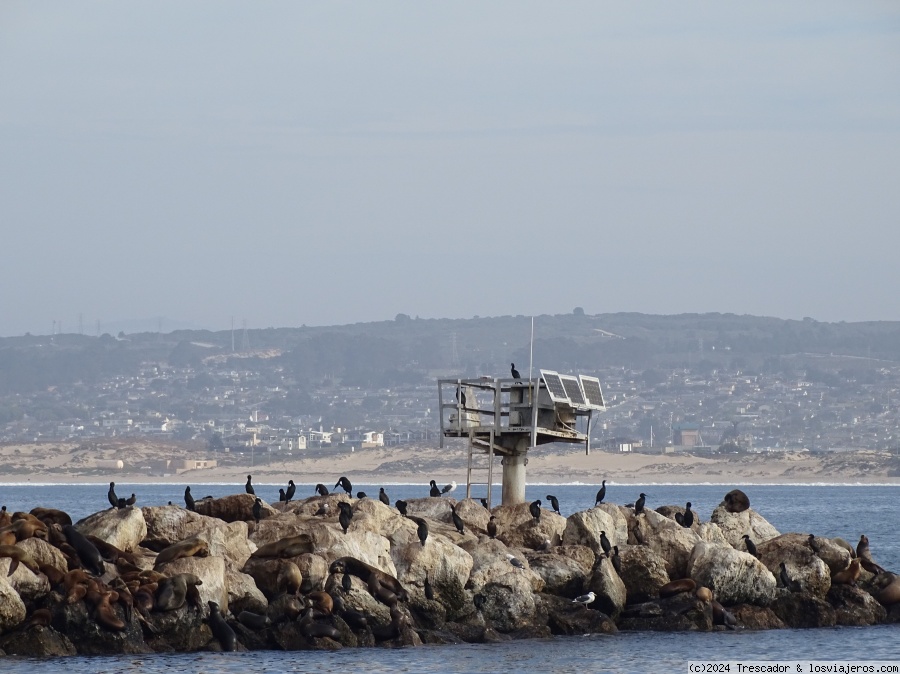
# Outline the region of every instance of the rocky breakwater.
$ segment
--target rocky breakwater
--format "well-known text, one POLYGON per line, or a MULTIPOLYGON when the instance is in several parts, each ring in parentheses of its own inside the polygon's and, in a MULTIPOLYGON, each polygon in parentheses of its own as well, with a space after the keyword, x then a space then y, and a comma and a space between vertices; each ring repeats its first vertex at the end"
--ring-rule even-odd
POLYGON ((601 504, 567 518, 527 504, 486 509, 475 501, 436 497, 410 500, 399 510, 374 499, 335 494, 269 505, 248 494, 196 501, 191 511, 177 506, 109 508, 73 525, 65 513, 45 507, 26 513, 0 513, 0 648, 9 655, 117 654, 206 650, 307 649, 493 641, 560 634, 613 633, 619 630, 700 630, 863 625, 900 621, 900 579, 877 565, 864 535, 858 546, 801 532, 781 534, 751 507, 745 494, 731 491, 706 521, 676 505, 655 510, 601 504))

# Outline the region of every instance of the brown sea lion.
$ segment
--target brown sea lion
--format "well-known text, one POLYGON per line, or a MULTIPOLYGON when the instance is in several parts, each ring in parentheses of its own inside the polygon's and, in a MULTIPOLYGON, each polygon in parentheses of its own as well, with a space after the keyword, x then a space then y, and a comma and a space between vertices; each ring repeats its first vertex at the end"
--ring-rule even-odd
POLYGON ((66 573, 49 564, 43 563, 39 563, 40 572, 44 574, 47 578, 51 587, 54 588, 62 583, 66 573))
POLYGON ((40 573, 40 568, 38 564, 28 552, 22 548, 14 545, 0 545, 0 557, 9 557, 11 560, 7 576, 11 576, 16 570, 21 563, 35 574, 40 573))
POLYGON ((276 586, 279 590, 288 594, 296 594, 301 587, 303 578, 302 573, 297 565, 290 561, 279 562, 279 567, 276 586))
POLYGON ((271 542, 259 547, 251 556, 254 558, 272 558, 277 557, 286 558, 295 557, 305 553, 309 553, 313 551, 314 547, 311 537, 307 534, 301 534, 287 537, 271 542))
POLYGON ((52 619, 52 615, 49 609, 45 608, 41 608, 35 610, 23 626, 23 630, 27 630, 36 627, 48 627, 52 619))
POLYGON ((833 585, 838 584, 855 585, 860 576, 860 560, 857 558, 852 560, 849 566, 845 569, 832 575, 831 581, 833 585))
POLYGON ((73 523, 70 516, 65 512, 61 510, 51 508, 35 507, 29 513, 35 517, 46 525, 57 524, 61 526, 73 523))
POLYGON ((333 610, 333 599, 329 593, 321 591, 315 591, 309 593, 306 598, 313 609, 325 615, 330 615, 333 610))
POLYGON ((85 537, 96 546, 103 559, 115 565, 120 558, 125 560, 134 567, 137 567, 137 557, 132 553, 120 550, 115 546, 98 537, 89 534, 85 537))
POLYGON ((685 578, 669 582, 661 587, 660 586, 659 593, 660 598, 670 597, 683 592, 693 592, 697 587, 696 582, 690 578, 685 578))
POLYGON ((252 630, 257 631, 265 628, 271 625, 272 621, 267 615, 262 615, 244 610, 237 617, 238 622, 252 630))
POLYGON ((124 630, 126 626, 123 620, 119 618, 112 603, 118 601, 119 594, 114 591, 105 591, 99 593, 99 600, 95 603, 94 610, 95 619, 98 624, 107 629, 118 631, 124 630))
MULTIPOLYGON (((35 518, 30 519, 24 518, 15 519, 8 525, 0 529, 0 534, 5 534, 12 533, 15 537, 15 541, 22 541, 33 537, 48 540, 48 526, 35 518)), ((25 513, 16 513, 16 515, 21 514, 33 517, 25 513)), ((8 535, 3 537, 8 540, 8 535)))
POLYGON ((177 559, 195 556, 200 557, 207 557, 209 553, 208 543, 204 540, 195 537, 191 537, 169 546, 160 552, 157 556, 154 564, 154 568, 177 559))
POLYGON ((748 497, 743 491, 736 489, 727 493, 724 498, 723 502, 727 511, 731 513, 739 513, 747 510, 750 506, 750 502, 748 497))
POLYGON ((737 628, 737 621, 734 615, 725 609, 719 602, 712 600, 711 604, 713 611, 713 625, 723 625, 727 628, 733 630, 737 628))
POLYGON ((391 575, 380 570, 353 557, 345 556, 333 561, 329 568, 329 573, 347 573, 356 576, 368 585, 370 577, 374 575, 382 586, 394 593, 400 601, 408 600, 408 594, 399 581, 391 575))
POLYGON ((196 604, 199 596, 196 586, 202 585, 202 580, 194 574, 186 573, 181 573, 165 579, 159 583, 155 599, 156 608, 164 611, 180 609, 187 601, 196 604))
POLYGON ((4 504, 0 510, 0 527, 4 527, 11 523, 11 514, 7 510, 7 508, 4 504))
POLYGON ((900 602, 900 577, 891 572, 885 572, 876 579, 876 584, 880 585, 880 589, 873 594, 876 600, 884 606, 891 606, 900 602))
POLYGON ((705 602, 709 602, 713 600, 713 595, 712 591, 708 588, 704 586, 696 587, 695 596, 700 600, 705 602))

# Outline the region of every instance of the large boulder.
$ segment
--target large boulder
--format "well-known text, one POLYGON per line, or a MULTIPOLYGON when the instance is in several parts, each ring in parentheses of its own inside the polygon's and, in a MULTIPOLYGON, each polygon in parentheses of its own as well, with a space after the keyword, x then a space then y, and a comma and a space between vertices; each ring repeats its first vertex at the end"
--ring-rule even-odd
POLYGON ((407 514, 414 516, 426 518, 438 522, 443 522, 447 524, 452 524, 451 504, 456 505, 455 499, 451 498, 425 497, 427 498, 407 499, 407 514))
POLYGON ((205 541, 208 545, 210 556, 222 556, 238 567, 242 566, 257 548, 248 538, 248 526, 246 522, 237 521, 202 529, 195 534, 196 538, 205 541))
MULTIPOLYGON (((256 498, 253 494, 241 493, 210 499, 205 498, 195 501, 195 511, 202 515, 219 519, 226 522, 245 521, 245 522, 254 521, 253 508, 256 498)), ((273 514, 277 512, 270 508, 273 514)))
POLYGON ((14 572, 9 576, 8 571, 12 562, 11 558, 0 558, 0 573, 24 601, 34 603, 49 594, 51 588, 47 577, 41 573, 35 574, 23 564, 19 564, 14 572))
POLYGON ((712 513, 710 521, 717 524, 723 535, 730 545, 736 549, 745 550, 743 535, 748 534, 757 546, 767 540, 778 536, 779 532, 764 518, 755 511, 749 508, 740 512, 735 513, 729 512, 725 505, 720 505, 712 513))
POLYGON ((784 534, 771 539, 757 546, 760 559, 777 579, 780 573, 780 565, 783 561, 789 578, 793 581, 799 583, 799 590, 824 598, 831 586, 831 577, 827 564, 807 545, 807 537, 799 534, 784 534))
POLYGON ((710 602, 701 601, 693 593, 683 593, 670 597, 627 606, 618 620, 619 630, 645 630, 671 632, 676 631, 689 631, 693 630, 708 631, 713 628, 713 612, 710 602))
POLYGON ((7 634, 0 641, 0 646, 7 655, 14 655, 32 658, 43 658, 76 655, 77 651, 71 641, 63 634, 52 628, 41 625, 37 625, 31 628, 7 634))
POLYGON ((502 541, 495 539, 484 539, 479 545, 468 548, 473 561, 472 571, 465 586, 476 593, 485 585, 495 581, 509 573, 519 574, 527 580, 532 592, 541 592, 544 588, 544 582, 540 575, 530 570, 526 556, 513 549, 507 548, 502 541), (511 554, 523 563, 524 568, 520 569, 513 566, 507 556, 511 554))
POLYGON ((79 532, 85 535, 92 535, 126 552, 134 551, 147 536, 148 528, 141 508, 126 507, 104 510, 89 516, 75 525, 79 532))
POLYGON ((710 588, 719 602, 725 604, 750 603, 765 606, 774 598, 776 582, 772 573, 758 560, 747 553, 741 552, 729 547, 720 546, 698 542, 691 555, 688 566, 688 574, 697 584, 710 588))
POLYGON ((0 633, 6 632, 23 622, 26 616, 26 608, 20 596, 8 581, 4 574, 0 578, 0 633))
POLYGON ((193 536, 203 530, 224 525, 221 520, 190 511, 178 506, 154 506, 141 508, 147 528, 145 539, 153 549, 159 549, 193 536))
POLYGON ((455 586, 463 587, 469 578, 474 562, 471 555, 463 549, 453 544, 443 536, 430 534, 424 547, 418 540, 390 548, 396 571, 395 577, 405 586, 423 588, 426 577, 433 583, 438 579, 443 583, 449 583, 455 586))
POLYGON ((48 565, 53 567, 60 571, 64 572, 68 571, 66 559, 60 550, 55 546, 41 539, 32 537, 17 543, 17 546, 28 552, 38 565, 48 565))
POLYGON ((616 572, 612 564, 606 558, 598 557, 590 577, 587 590, 595 593, 595 600, 591 607, 597 609, 610 616, 613 620, 617 620, 626 605, 628 596, 626 587, 623 581, 616 572))
POLYGON ((627 523, 625 518, 616 507, 609 504, 603 504, 590 509, 572 514, 567 518, 562 537, 563 545, 580 545, 588 547, 597 555, 602 554, 600 539, 601 532, 605 532, 607 538, 612 546, 624 546, 627 542, 627 523))
POLYGON ((266 596, 261 592, 252 576, 230 569, 225 570, 225 583, 228 595, 228 607, 233 615, 237 615, 242 611, 248 611, 259 614, 265 613, 268 603, 266 596))
POLYGON ((526 571, 507 565, 505 572, 499 569, 494 569, 498 572, 485 575, 486 582, 476 589, 483 601, 481 611, 485 619, 499 632, 510 632, 534 625, 538 607, 535 601, 535 595, 532 591, 532 583, 527 574, 534 574, 530 571, 526 571))
MULTIPOLYGON (((688 565, 691 554, 697 543, 701 541, 700 537, 692 528, 685 528, 670 520, 675 526, 662 525, 658 527, 647 539, 647 546, 665 560, 667 574, 671 580, 681 579, 689 576, 688 565)), ((644 520, 649 521, 651 517, 644 520)))
POLYGON ((595 560, 595 556, 591 549, 585 546, 574 545, 554 547, 547 551, 535 552, 529 552, 525 555, 531 569, 543 579, 545 592, 554 595, 570 598, 574 598, 586 592, 586 586, 590 579, 595 560))
POLYGON ((628 604, 643 602, 658 596, 658 589, 670 581, 666 568, 665 560, 657 553, 645 546, 629 546, 620 549, 620 557, 622 570, 621 579, 626 588, 628 604))
POLYGON ((831 627, 837 625, 837 617, 834 608, 822 598, 806 593, 794 593, 784 590, 779 590, 769 607, 788 628, 796 628, 831 627))
POLYGON ((547 623, 553 634, 570 635, 581 635, 593 633, 605 633, 610 634, 618 631, 613 621, 606 615, 600 611, 587 608, 581 604, 550 594, 541 594, 537 596, 539 606, 547 615, 547 623))
POLYGON ((462 499, 456 505, 456 511, 458 516, 463 520, 466 530, 472 530, 473 532, 486 533, 487 524, 492 513, 482 506, 481 503, 473 499, 462 499))
POLYGON ((826 599, 835 610, 836 624, 848 626, 868 626, 882 623, 885 619, 887 614, 885 608, 879 604, 873 596, 859 588, 847 585, 836 585, 831 587, 827 594, 826 599))
POLYGON ((566 519, 551 510, 541 508, 541 518, 537 521, 531 516, 528 502, 514 505, 499 506, 493 510, 493 514, 499 529, 498 537, 509 547, 539 549, 549 540, 551 545, 557 545, 561 542, 563 533, 566 527, 566 519))

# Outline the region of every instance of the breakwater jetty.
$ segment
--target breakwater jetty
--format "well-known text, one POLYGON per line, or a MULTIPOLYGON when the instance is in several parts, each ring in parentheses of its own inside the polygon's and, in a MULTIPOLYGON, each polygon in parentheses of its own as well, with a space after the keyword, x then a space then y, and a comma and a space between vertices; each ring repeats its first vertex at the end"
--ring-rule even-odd
POLYGON ((801 532, 781 533, 754 510, 745 494, 734 490, 706 517, 681 506, 642 507, 603 503, 565 518, 532 502, 486 509, 479 501, 438 496, 396 503, 335 493, 269 504, 246 492, 214 499, 192 495, 192 510, 178 505, 140 507, 123 502, 74 523, 60 510, 36 508, 29 513, 0 513, 0 649, 9 654, 36 656, 275 649, 292 650, 493 641, 564 634, 608 633, 624 630, 709 630, 868 625, 900 621, 900 580, 877 564, 878 531, 851 543, 801 532))

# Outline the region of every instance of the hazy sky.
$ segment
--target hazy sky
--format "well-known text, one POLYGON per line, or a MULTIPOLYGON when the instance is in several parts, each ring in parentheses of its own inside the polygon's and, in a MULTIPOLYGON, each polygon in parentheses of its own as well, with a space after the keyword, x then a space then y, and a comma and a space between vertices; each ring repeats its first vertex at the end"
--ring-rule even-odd
POLYGON ((900 320, 900 8, 898 2, 452 2, 4 2, 0 3, 0 335, 78 330, 79 316, 86 334, 126 319, 163 319, 164 332, 184 324, 220 330, 245 320, 249 328, 343 323, 391 318, 399 312, 428 317, 613 311, 668 313, 717 311, 827 320, 900 320))

